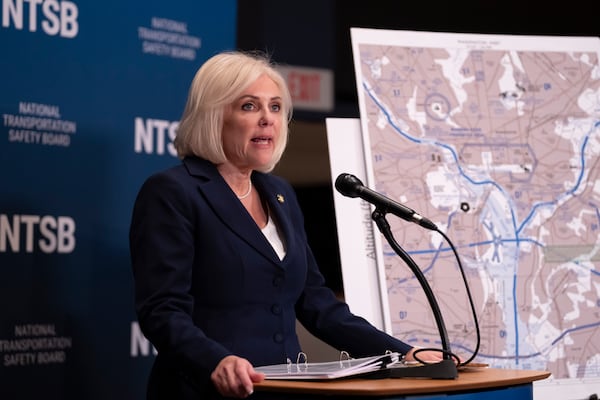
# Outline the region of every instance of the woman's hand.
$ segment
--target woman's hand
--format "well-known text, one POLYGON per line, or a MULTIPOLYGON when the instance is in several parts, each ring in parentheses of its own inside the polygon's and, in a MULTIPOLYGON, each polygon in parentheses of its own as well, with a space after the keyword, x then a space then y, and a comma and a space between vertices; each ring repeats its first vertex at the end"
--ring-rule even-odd
POLYGON ((263 373, 255 372, 253 367, 247 359, 231 355, 226 357, 221 360, 211 375, 211 380, 221 395, 227 397, 245 398, 253 393, 253 384, 256 382, 261 382, 265 377, 263 373))

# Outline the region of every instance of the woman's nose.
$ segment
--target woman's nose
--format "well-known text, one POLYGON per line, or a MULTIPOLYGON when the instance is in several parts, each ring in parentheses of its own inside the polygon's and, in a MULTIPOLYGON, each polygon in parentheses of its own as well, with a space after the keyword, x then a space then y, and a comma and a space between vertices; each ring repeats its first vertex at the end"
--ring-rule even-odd
POLYGON ((261 126, 265 126, 272 125, 275 117, 267 112, 265 112, 261 117, 259 121, 259 125, 261 126))

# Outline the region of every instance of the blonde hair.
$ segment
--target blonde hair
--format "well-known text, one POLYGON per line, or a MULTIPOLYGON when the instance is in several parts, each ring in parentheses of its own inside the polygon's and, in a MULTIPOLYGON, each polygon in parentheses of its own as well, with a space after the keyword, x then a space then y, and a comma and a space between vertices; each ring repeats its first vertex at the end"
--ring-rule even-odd
POLYGON ((292 102, 289 90, 283 77, 275 68, 274 64, 264 54, 233 51, 228 51, 216 55, 207 60, 198 70, 191 84, 186 105, 180 122, 174 144, 179 158, 194 155, 208 160, 215 164, 221 164, 227 160, 223 147, 222 138, 223 117, 225 108, 236 100, 250 84, 264 74, 274 81, 282 93, 282 116, 280 138, 276 143, 272 159, 269 164, 262 168, 260 172, 270 172, 280 160, 287 144, 288 136, 288 124, 291 120, 292 110, 292 102))

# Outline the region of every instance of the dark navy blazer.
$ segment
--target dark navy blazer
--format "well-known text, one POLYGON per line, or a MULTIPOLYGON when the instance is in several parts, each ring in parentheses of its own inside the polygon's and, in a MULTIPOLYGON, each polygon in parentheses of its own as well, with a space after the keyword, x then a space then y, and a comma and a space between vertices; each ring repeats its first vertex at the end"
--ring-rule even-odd
POLYGON ((256 172, 252 173, 252 182, 278 226, 287 252, 283 260, 279 259, 272 247, 241 203, 212 164, 202 159, 193 157, 184 159, 182 164, 151 176, 143 185, 135 202, 130 231, 130 246, 135 285, 136 310, 142 331, 159 352, 149 381, 148 398, 198 398, 198 394, 213 390, 209 375, 224 356, 233 354, 246 358, 255 366, 283 363, 288 359, 295 360, 301 349, 295 329, 296 318, 313 334, 339 350, 346 350, 353 357, 381 354, 387 350, 407 352, 411 347, 376 329, 365 320, 352 314, 345 303, 339 301, 326 285, 307 242, 302 214, 292 187, 279 177, 256 172))

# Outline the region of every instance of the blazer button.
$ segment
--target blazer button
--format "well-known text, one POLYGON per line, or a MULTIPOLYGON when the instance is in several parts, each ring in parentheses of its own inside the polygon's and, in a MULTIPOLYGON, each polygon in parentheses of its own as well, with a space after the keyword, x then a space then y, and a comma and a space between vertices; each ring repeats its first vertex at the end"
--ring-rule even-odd
POLYGON ((276 315, 280 315, 282 311, 281 306, 278 304, 273 304, 271 308, 272 313, 276 315))
POLYGON ((283 341, 283 334, 279 333, 275 333, 277 334, 274 334, 273 338, 276 343, 282 343, 283 341))
POLYGON ((282 276, 275 276, 273 279, 272 283, 274 287, 278 287, 282 286, 282 284, 284 280, 282 276))

